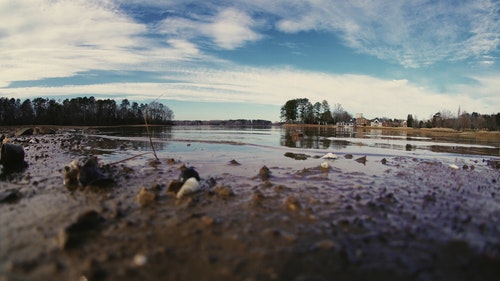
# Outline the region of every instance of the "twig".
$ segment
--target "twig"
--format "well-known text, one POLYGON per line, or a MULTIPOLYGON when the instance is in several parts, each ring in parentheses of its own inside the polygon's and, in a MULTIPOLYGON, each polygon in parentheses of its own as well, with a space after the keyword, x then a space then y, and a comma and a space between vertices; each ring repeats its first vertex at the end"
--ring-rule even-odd
POLYGON ((150 153, 151 152, 147 152, 143 153, 129 157, 129 158, 124 159, 114 162, 113 162, 108 165, 115 165, 123 162, 128 161, 133 159, 150 153))
POLYGON ((147 131, 150 142, 150 144, 153 150, 153 153, 157 161, 159 161, 159 159, 156 153, 154 145, 152 139, 151 134, 147 121, 147 115, 145 110, 144 114, 144 118, 145 124, 147 131))

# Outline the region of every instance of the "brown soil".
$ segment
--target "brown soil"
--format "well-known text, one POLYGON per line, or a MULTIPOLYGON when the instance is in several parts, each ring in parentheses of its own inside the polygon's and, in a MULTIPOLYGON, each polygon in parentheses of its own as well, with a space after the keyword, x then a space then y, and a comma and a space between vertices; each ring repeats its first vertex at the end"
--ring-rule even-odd
MULTIPOLYGON (((498 280, 500 273, 500 172, 481 158, 460 160, 458 170, 438 160, 397 157, 367 157, 368 163, 359 163, 344 157, 331 161, 328 169, 311 164, 313 160, 296 160, 283 156, 282 165, 267 165, 261 162, 248 163, 231 154, 235 162, 201 166, 200 173, 202 191, 181 199, 166 191, 169 182, 178 178, 179 168, 186 162, 165 157, 156 162, 151 154, 116 164, 110 163, 103 168, 115 180, 111 186, 64 187, 63 182, 63 166, 92 152, 88 145, 96 140, 78 130, 64 129, 53 135, 11 137, 9 142, 24 145, 28 167, 14 171, 0 170, 0 280, 317 280, 498 280), (305 163, 303 168, 297 169, 295 165, 286 165, 290 161, 305 163)), ((190 159, 190 165, 196 166, 196 159, 190 159)))

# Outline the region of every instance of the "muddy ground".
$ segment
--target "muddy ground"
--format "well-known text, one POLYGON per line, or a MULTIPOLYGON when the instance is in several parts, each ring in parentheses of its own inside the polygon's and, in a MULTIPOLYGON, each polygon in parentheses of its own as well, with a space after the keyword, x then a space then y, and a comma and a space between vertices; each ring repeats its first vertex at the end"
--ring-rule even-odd
MULTIPOLYGON (((0 183, 0 280, 312 280, 500 280, 500 171, 485 157, 457 159, 457 168, 437 159, 422 159, 411 157, 367 157, 376 172, 367 172, 359 162, 359 170, 348 168, 358 156, 341 155, 324 169, 317 162, 305 160, 304 169, 285 164, 293 160, 290 153, 282 157, 283 164, 241 161, 236 153, 233 161, 222 161, 218 164, 197 165, 196 159, 162 156, 156 161, 151 153, 119 163, 99 159, 115 183, 107 186, 66 187, 63 183, 63 167, 72 161, 94 153, 91 144, 102 140, 78 130, 60 130, 51 135, 13 136, 11 132, 2 132, 9 136, 9 142, 23 145, 27 167, 12 171, 1 168, 0 183), (202 191, 181 199, 166 191, 169 182, 179 177, 179 167, 185 164, 199 167, 202 191), (154 199, 138 196, 143 187, 154 199), (260 173, 261 168, 266 165, 271 174, 260 173)), ((120 148, 125 158, 138 154, 125 145, 120 148)))

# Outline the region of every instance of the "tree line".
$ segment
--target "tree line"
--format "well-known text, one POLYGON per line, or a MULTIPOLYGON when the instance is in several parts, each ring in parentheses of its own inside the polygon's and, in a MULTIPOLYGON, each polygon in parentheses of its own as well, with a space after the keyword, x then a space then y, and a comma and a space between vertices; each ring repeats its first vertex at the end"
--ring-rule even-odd
POLYGON ((345 122, 351 120, 353 116, 344 110, 341 104, 335 104, 332 112, 330 106, 326 100, 312 104, 308 98, 298 98, 296 99, 288 100, 281 108, 281 120, 286 123, 316 124, 335 124, 338 122, 345 122))
POLYGON ((476 112, 470 113, 463 111, 459 109, 457 114, 455 115, 448 110, 442 110, 434 114, 431 119, 419 124, 421 128, 424 126, 430 128, 439 127, 448 128, 452 128, 458 130, 484 130, 484 129, 492 131, 500 130, 500 112, 496 114, 481 114, 476 112))
MULTIPOLYGON (((332 110, 326 100, 319 102, 311 103, 308 98, 295 98, 287 101, 281 108, 280 116, 282 122, 288 123, 309 124, 336 124, 339 122, 347 122, 353 120, 353 116, 343 109, 342 105, 337 103, 332 110)), ((411 114, 408 114, 406 121, 406 126, 416 128, 433 128, 437 127, 446 128, 452 128, 458 130, 489 130, 491 131, 500 130, 500 113, 492 114, 481 114, 476 112, 470 113, 459 109, 457 115, 448 110, 442 110, 432 115, 430 119, 426 120, 419 120, 411 114)), ((382 116, 382 118, 376 118, 386 126, 400 126, 403 120, 391 119, 382 116)))
POLYGON ((127 99, 123 99, 119 105, 115 100, 109 99, 96 99, 92 97, 81 97, 56 101, 55 99, 41 98, 27 99, 23 101, 13 98, 0 98, 0 125, 71 125, 75 126, 84 125, 94 126, 136 124, 144 124, 144 114, 147 114, 148 123, 153 124, 170 124, 174 116, 173 111, 167 106, 161 103, 155 101, 148 104, 133 102, 132 103, 127 99))

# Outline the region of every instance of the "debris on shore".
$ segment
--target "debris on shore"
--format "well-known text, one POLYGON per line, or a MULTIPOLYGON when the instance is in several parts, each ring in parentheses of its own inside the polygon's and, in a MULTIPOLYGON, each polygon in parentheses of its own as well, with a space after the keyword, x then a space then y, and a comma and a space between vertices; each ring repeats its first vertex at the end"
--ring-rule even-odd
POLYGON ((103 172, 98 162, 97 157, 92 156, 84 160, 83 166, 78 160, 74 160, 68 165, 64 167, 63 176, 63 184, 67 186, 73 186, 81 184, 83 187, 88 186, 97 186, 101 187, 111 185, 115 182, 108 174, 103 172))

